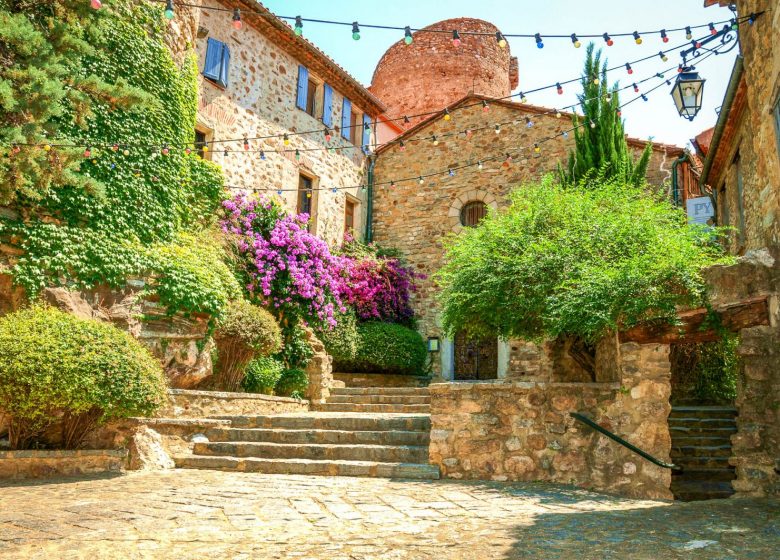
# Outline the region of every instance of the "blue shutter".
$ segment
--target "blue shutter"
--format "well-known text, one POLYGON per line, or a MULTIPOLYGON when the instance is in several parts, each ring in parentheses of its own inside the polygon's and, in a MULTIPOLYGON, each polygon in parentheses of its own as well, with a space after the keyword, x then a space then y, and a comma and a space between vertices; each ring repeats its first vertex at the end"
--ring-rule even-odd
POLYGON ((341 130, 341 134, 345 139, 350 140, 351 136, 350 135, 351 104, 350 100, 345 97, 344 96, 342 108, 341 130))
POLYGON ((332 125, 332 104, 333 90, 329 84, 325 83, 323 90, 323 111, 322 120, 324 125, 331 127, 332 125))
POLYGON ((300 64, 298 72, 297 95, 296 106, 300 109, 305 111, 307 106, 308 80, 308 69, 300 64))
POLYGON ((203 75, 211 80, 218 81, 220 77, 220 70, 222 62, 222 43, 212 38, 208 38, 204 69, 203 70, 203 75))
POLYGON ((218 82, 223 86, 228 87, 229 66, 230 60, 230 52, 228 46, 222 43, 222 50, 221 65, 218 82))
POLYGON ((362 142, 362 148, 365 154, 369 153, 370 149, 369 148, 371 131, 370 128, 371 120, 369 116, 363 113, 363 119, 362 142), (367 130, 366 125, 368 125, 368 129, 367 130))

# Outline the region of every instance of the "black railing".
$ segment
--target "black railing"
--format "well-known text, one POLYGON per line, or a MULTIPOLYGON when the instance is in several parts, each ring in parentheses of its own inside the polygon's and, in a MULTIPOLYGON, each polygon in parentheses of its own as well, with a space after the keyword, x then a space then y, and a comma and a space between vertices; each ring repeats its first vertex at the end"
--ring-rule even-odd
POLYGON ((589 426, 604 435, 658 466, 664 468, 680 471, 682 470, 679 466, 659 460, 646 452, 642 450, 601 426, 589 418, 579 413, 571 412, 569 416, 589 426))

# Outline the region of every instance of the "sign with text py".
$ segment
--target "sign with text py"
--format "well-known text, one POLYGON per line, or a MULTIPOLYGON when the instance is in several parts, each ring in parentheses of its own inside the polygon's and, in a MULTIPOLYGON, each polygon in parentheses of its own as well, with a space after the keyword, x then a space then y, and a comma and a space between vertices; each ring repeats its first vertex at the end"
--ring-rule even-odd
POLYGON ((686 199, 686 209, 689 223, 697 223, 705 225, 711 224, 714 217, 714 207, 711 200, 708 196, 686 199))

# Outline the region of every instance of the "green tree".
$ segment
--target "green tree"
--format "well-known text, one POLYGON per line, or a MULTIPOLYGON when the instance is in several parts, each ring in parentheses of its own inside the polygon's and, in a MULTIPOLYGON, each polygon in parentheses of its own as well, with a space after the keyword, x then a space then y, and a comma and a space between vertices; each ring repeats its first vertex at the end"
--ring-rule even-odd
POLYGON ((548 176, 539 184, 526 185, 514 191, 507 211, 489 214, 476 228, 468 228, 449 242, 445 264, 436 277, 442 289, 439 297, 443 308, 443 325, 450 334, 465 329, 470 335, 529 339, 552 338, 565 334, 576 335, 592 343, 610 330, 621 330, 646 320, 675 321, 678 305, 702 305, 706 289, 699 270, 720 260, 722 252, 713 238, 718 232, 687 224, 685 214, 671 205, 659 195, 614 179, 601 184, 561 186, 548 176))
POLYGON ((618 113, 620 105, 618 85, 608 86, 606 61, 601 63, 601 50, 594 52, 594 46, 591 42, 587 47, 583 75, 581 80, 582 92, 578 97, 583 112, 582 116, 575 114, 573 118, 575 145, 575 149, 570 152, 566 169, 560 168, 559 173, 564 183, 575 184, 587 177, 598 175, 599 179, 617 178, 622 181, 634 185, 643 183, 651 154, 651 146, 649 142, 639 159, 635 160, 626 141, 623 123, 618 113))
POLYGON ((0 0, 0 148, 3 152, 0 161, 0 203, 9 204, 20 194, 32 200, 40 199, 50 188, 69 185, 92 191, 100 191, 101 183, 90 175, 77 173, 86 147, 63 146, 63 128, 85 128, 97 101, 111 108, 138 107, 147 97, 141 90, 129 86, 124 79, 108 80, 84 68, 85 58, 99 56, 102 51, 97 45, 104 44, 99 21, 104 14, 90 8, 89 2, 81 0, 0 0))

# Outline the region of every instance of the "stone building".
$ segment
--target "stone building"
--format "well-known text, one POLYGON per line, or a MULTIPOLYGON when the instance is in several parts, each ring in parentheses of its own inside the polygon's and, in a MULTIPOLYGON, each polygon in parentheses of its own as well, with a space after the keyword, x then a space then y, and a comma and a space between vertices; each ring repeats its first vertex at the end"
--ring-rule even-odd
MULTIPOLYGON (((449 35, 416 34, 412 45, 393 45, 379 62, 371 88, 397 114, 411 115, 436 110, 434 114, 421 118, 392 143, 377 148, 371 222, 368 227, 374 241, 400 250, 417 271, 427 276, 414 297, 413 305, 420 320, 419 328, 424 337, 441 338, 441 351, 432 357, 434 371, 451 380, 468 361, 473 370, 474 355, 482 357, 481 376, 488 378, 525 375, 532 366, 538 370, 540 355, 533 346, 518 342, 493 341, 479 346, 462 338, 445 339, 439 325, 434 274, 443 262, 443 237, 477 221, 488 209, 502 206, 513 188, 556 170, 559 162, 565 162, 575 142, 566 132, 571 126, 571 115, 542 107, 500 99, 516 86, 517 65, 506 50, 499 47, 493 35, 497 28, 480 20, 458 19, 433 24, 432 29, 465 28, 491 32, 486 36, 468 36, 456 50, 449 35), (425 178, 422 184, 414 178, 451 169, 454 174, 425 178), (475 94, 471 87, 484 87, 490 95, 475 94), (419 63, 404 62, 408 56, 422 58, 419 63), (392 74, 398 87, 388 86, 392 74), (417 50, 404 56, 401 48, 417 50), (413 91, 426 91, 426 96, 413 95, 413 91), (469 80, 456 72, 468 72, 469 80), (442 90, 443 75, 447 85, 442 90)), ((684 153, 681 148, 654 143, 648 174, 649 183, 660 186, 671 177, 672 164, 684 153)), ((644 140, 627 139, 637 154, 645 147, 644 140)))
MULTIPOLYGON (((738 351, 741 361, 737 390, 737 434, 733 436, 730 463, 736 467, 737 479, 732 483, 738 495, 780 495, 780 50, 777 39, 780 34, 780 13, 775 2, 768 0, 737 0, 736 5, 739 16, 761 13, 752 24, 744 22, 739 25, 740 55, 736 61, 716 125, 696 137, 694 144, 704 163, 701 178, 702 189, 711 192, 716 207, 718 224, 734 227, 726 244, 730 252, 742 256, 734 266, 715 267, 705 273, 711 292, 711 302, 717 308, 734 307, 754 302, 762 302, 763 313, 754 320, 756 326, 741 329, 738 351)), ((705 6, 724 2, 705 0, 705 6)))
POLYGON ((363 188, 367 148, 375 143, 374 124, 386 106, 319 49, 254 0, 205 0, 200 9, 190 10, 188 22, 194 31, 193 41, 198 58, 200 100, 196 141, 205 142, 209 149, 203 155, 221 165, 229 188, 280 195, 290 210, 312 214, 311 231, 333 244, 339 243, 346 228, 361 234, 365 218, 365 193, 363 188), (242 29, 235 29, 230 11, 234 8, 242 9, 242 29), (286 134, 288 142, 279 137, 286 134))

